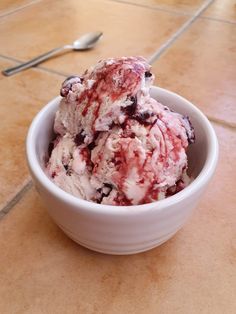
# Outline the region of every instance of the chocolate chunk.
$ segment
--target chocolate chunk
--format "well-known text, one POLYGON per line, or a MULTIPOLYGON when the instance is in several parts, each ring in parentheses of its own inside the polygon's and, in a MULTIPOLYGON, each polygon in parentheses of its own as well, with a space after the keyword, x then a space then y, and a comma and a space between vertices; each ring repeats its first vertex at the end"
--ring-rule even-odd
POLYGON ((154 114, 147 111, 146 111, 139 113, 140 114, 134 116, 133 118, 139 122, 139 123, 147 126, 148 125, 152 125, 153 123, 153 121, 148 121, 148 119, 154 115, 154 114))
POLYGON ((48 159, 47 162, 50 158, 53 150, 54 149, 57 137, 57 136, 53 131, 53 135, 51 140, 48 146, 48 156, 45 157, 48 159))
POLYGON ((193 126, 188 116, 183 116, 183 122, 185 129, 188 140, 188 143, 191 144, 195 142, 195 134, 193 126))
POLYGON ((71 176, 72 172, 72 169, 69 168, 69 165, 65 164, 67 165, 63 165, 65 170, 66 170, 66 174, 67 176, 71 176))
POLYGON ((128 99, 132 102, 130 105, 123 107, 121 107, 121 110, 127 114, 128 116, 132 116, 134 115, 137 108, 137 98, 136 96, 132 96, 128 99))
POLYGON ((145 74, 146 79, 147 78, 152 76, 152 73, 150 71, 146 71, 145 74))
POLYGON ((72 170, 70 169, 68 169, 66 173, 67 176, 71 176, 72 174, 72 170))
POLYGON ((95 142, 94 141, 92 142, 87 146, 90 151, 94 149, 96 146, 95 142))
POLYGON ((94 137, 92 142, 87 146, 90 151, 94 149, 96 147, 96 143, 95 142, 98 137, 100 132, 96 131, 98 132, 95 132, 94 137))
POLYGON ((135 116, 135 119, 141 124, 145 123, 147 119, 149 119, 151 115, 148 111, 144 111, 146 112, 141 112, 139 115, 135 116))
POLYGON ((108 183, 104 183, 103 187, 98 189, 97 190, 97 191, 99 195, 99 196, 96 201, 98 202, 96 203, 101 203, 104 197, 105 197, 109 196, 110 192, 111 192, 113 187, 112 185, 108 183))
POLYGON ((76 75, 72 75, 68 77, 67 77, 65 81, 64 80, 63 84, 66 82, 70 81, 70 80, 78 78, 80 80, 82 79, 78 76, 76 75))
POLYGON ((71 89, 72 89, 72 86, 77 83, 82 83, 83 80, 78 76, 71 76, 67 78, 62 84, 61 91, 60 89, 60 94, 62 97, 66 97, 71 89))
POLYGON ((83 135, 84 131, 83 129, 82 131, 75 136, 74 141, 77 146, 79 146, 84 143, 85 135, 84 133, 83 135))
POLYGON ((112 184, 106 183, 104 183, 104 187, 109 188, 111 191, 113 187, 112 184))
POLYGON ((112 122, 109 126, 109 130, 113 129, 115 126, 116 124, 113 120, 112 122))
POLYGON ((53 141, 49 143, 48 150, 48 158, 50 158, 53 150, 54 149, 54 145, 53 141))
POLYGON ((132 103, 137 105, 137 97, 135 96, 131 96, 130 99, 132 102, 132 103))
POLYGON ((127 124, 127 120, 126 120, 121 124, 120 125, 121 129, 125 130, 124 129, 126 128, 127 124))

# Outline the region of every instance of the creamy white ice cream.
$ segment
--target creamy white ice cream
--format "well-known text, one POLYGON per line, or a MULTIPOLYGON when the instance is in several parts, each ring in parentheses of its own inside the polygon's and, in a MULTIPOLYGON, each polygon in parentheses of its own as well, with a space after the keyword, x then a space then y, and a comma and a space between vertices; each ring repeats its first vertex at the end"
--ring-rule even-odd
POLYGON ((101 61, 94 67, 89 69, 80 77, 70 77, 63 83, 61 91, 62 99, 55 118, 54 129, 57 136, 51 155, 47 164, 47 171, 52 180, 65 191, 84 199, 104 204, 121 205, 129 205, 149 203, 169 196, 184 188, 189 180, 186 171, 188 166, 186 151, 189 144, 194 142, 194 131, 188 118, 174 112, 150 97, 150 90, 154 77, 150 71, 150 65, 141 57, 121 58, 101 61))

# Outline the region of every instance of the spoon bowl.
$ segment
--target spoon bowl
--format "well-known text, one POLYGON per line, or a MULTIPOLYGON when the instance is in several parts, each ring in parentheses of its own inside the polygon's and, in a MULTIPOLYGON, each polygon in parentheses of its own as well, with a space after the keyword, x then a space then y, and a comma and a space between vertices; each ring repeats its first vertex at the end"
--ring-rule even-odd
POLYGON ((85 50, 93 48, 97 42, 103 34, 102 32, 90 32, 92 33, 88 33, 80 37, 80 38, 73 42, 72 48, 75 50, 85 50))

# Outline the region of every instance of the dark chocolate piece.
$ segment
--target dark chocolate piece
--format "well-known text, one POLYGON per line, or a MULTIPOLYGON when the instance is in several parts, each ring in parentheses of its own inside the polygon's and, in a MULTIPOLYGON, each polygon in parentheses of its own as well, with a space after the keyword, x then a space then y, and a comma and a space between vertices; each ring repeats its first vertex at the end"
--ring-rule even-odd
POLYGON ((84 133, 83 135, 84 131, 83 129, 82 131, 75 136, 74 141, 77 146, 79 146, 84 143, 85 135, 84 133))
POLYGON ((152 76, 152 73, 150 71, 146 71, 145 74, 146 79, 147 78, 152 76))
POLYGON ((128 116, 132 116, 134 115, 137 108, 137 98, 136 96, 132 96, 129 98, 132 103, 130 105, 123 107, 121 107, 121 110, 127 114, 128 116))
POLYGON ((195 134, 193 126, 188 116, 183 116, 183 120, 186 133, 188 139, 188 143, 191 144, 195 142, 195 134))
POLYGON ((60 89, 60 94, 62 97, 66 97, 71 89, 72 89, 72 86, 77 83, 82 83, 83 80, 78 76, 71 76, 67 78, 62 84, 61 91, 60 89))

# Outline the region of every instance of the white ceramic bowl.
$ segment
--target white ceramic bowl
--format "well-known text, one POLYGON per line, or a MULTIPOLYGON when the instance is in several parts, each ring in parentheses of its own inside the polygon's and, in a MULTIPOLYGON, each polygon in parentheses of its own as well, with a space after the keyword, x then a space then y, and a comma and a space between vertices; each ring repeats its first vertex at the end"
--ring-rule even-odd
POLYGON ((111 206, 98 204, 79 199, 62 190, 53 183, 44 172, 45 164, 45 156, 52 136, 53 120, 60 101, 60 96, 50 102, 37 114, 30 127, 27 138, 27 156, 29 168, 35 185, 55 223, 73 240, 86 247, 96 251, 112 254, 131 254, 148 250, 161 244, 173 236, 185 223, 200 199, 215 170, 218 157, 218 142, 213 128, 203 113, 190 102, 176 94, 161 88, 153 87, 151 91, 152 96, 163 104, 178 112, 189 116, 195 129, 196 137, 196 143, 189 147, 189 168, 191 173, 195 178, 191 184, 183 190, 175 195, 163 200, 148 204, 135 206, 111 206))

